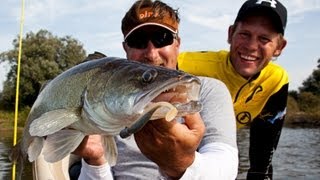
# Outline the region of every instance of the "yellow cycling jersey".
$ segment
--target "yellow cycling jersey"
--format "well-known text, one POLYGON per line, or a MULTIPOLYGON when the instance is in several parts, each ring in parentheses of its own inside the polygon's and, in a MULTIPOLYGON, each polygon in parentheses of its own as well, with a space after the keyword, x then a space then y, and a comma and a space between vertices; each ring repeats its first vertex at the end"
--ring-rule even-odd
POLYGON ((284 85, 288 84, 288 73, 281 67, 272 62, 271 62, 255 77, 248 80, 239 75, 235 70, 232 65, 229 58, 229 51, 223 51, 214 52, 210 51, 203 51, 201 52, 184 52, 179 55, 178 60, 178 68, 191 74, 202 76, 212 77, 220 80, 226 84, 231 94, 233 100, 235 113, 237 121, 237 127, 240 128, 248 124, 258 116, 263 119, 263 116, 269 116, 267 111, 264 115, 261 113, 269 98, 280 90, 284 85))

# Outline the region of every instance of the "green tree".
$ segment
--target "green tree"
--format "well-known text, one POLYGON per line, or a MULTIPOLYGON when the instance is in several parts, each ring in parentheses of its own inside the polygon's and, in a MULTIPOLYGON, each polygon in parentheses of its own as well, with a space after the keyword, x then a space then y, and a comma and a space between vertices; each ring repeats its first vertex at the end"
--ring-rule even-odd
MULTIPOLYGON (((21 107, 28 106, 32 106, 37 96, 42 85, 48 80, 52 79, 59 74, 64 71, 85 59, 86 53, 81 43, 69 36, 61 37, 61 38, 53 35, 46 30, 40 30, 36 33, 30 32, 26 34, 26 36, 22 41, 22 48, 20 82, 19 101, 21 107)), ((1 105, 7 109, 10 109, 14 107, 15 97, 17 67, 17 63, 19 43, 19 37, 13 40, 13 49, 0 54, 0 63, 7 61, 10 65, 10 69, 7 75, 7 78, 3 86, 1 105)))
POLYGON ((307 113, 315 113, 319 111, 320 103, 320 98, 313 94, 314 93, 308 92, 301 92, 298 97, 298 101, 300 110, 307 113))
POLYGON ((302 84, 303 86, 299 88, 300 92, 310 92, 319 97, 320 97, 320 59, 318 59, 318 62, 317 69, 315 69, 312 73, 302 84))
POLYGON ((298 98, 298 91, 292 90, 291 89, 288 93, 289 97, 290 96, 295 100, 299 99, 298 98))

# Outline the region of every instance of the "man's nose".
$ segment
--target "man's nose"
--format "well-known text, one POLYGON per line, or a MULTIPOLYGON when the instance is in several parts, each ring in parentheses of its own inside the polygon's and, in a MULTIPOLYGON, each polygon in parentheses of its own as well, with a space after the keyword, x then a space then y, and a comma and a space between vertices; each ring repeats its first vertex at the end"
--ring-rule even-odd
POLYGON ((247 48, 250 50, 257 50, 259 46, 259 39, 255 37, 252 37, 248 39, 247 42, 247 48))
POLYGON ((148 60, 150 64, 159 65, 163 62, 158 62, 159 60, 158 48, 155 47, 151 41, 149 41, 146 48, 144 50, 144 58, 148 60))

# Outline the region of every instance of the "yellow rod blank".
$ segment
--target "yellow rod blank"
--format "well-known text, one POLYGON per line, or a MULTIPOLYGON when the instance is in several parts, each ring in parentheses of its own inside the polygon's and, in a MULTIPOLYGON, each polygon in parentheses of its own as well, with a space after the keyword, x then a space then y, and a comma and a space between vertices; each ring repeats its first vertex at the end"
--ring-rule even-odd
MULTIPOLYGON (((21 14, 20 25, 19 44, 18 60, 17 67, 17 74, 16 89, 15 108, 14 125, 13 144, 14 145, 16 145, 17 141, 17 132, 18 116, 19 98, 19 93, 20 75, 20 66, 21 62, 22 46, 23 29, 24 19, 24 0, 21 0, 21 14)), ((15 161, 12 166, 12 180, 14 180, 17 178, 15 177, 16 171, 16 166, 15 161)))

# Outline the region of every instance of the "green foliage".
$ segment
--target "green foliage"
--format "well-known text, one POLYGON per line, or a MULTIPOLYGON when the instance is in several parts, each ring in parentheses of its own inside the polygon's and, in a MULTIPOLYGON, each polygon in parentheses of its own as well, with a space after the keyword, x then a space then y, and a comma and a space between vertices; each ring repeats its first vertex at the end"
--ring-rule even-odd
MULTIPOLYGON (((20 76, 19 103, 21 107, 28 106, 32 106, 42 85, 43 84, 69 68, 82 61, 85 57, 86 53, 81 43, 75 39, 68 36, 60 38, 51 34, 51 33, 46 30, 41 30, 36 33, 31 32, 27 33, 25 38, 23 38, 22 42, 21 71, 20 76)), ((2 95, 0 97, 2 108, 11 109, 14 107, 15 97, 17 67, 18 49, 19 46, 18 41, 19 37, 13 40, 13 49, 0 54, 0 63, 7 61, 11 66, 11 67, 7 76, 7 80, 4 82, 2 95)))
POLYGON ((299 88, 300 92, 310 92, 319 97, 320 97, 320 60, 319 58, 317 69, 315 69, 309 77, 304 81, 303 82, 303 86, 299 88))
POLYGON ((291 126, 296 127, 294 126, 305 127, 316 127, 320 126, 320 113, 319 109, 320 105, 320 98, 312 93, 308 92, 297 93, 296 95, 295 91, 289 93, 287 104, 287 113, 285 123, 286 126, 291 126))
POLYGON ((285 124, 304 126, 308 125, 315 126, 320 126, 320 110, 319 112, 320 104, 320 60, 319 58, 317 67, 307 79, 303 82, 301 87, 299 87, 299 92, 295 91, 290 91, 288 101, 288 111, 285 124))
POLYGON ((315 126, 320 126, 320 110, 319 112, 320 104, 320 59, 318 59, 318 63, 317 67, 307 79, 303 81, 302 85, 299 89, 299 91, 289 91, 289 95, 288 99, 287 108, 286 124, 304 126, 308 125, 315 126))
MULTIPOLYGON (((0 110, 0 127, 3 128, 13 128, 14 126, 14 124, 15 112, 10 110, 0 110)), ((27 107, 26 105, 26 107, 20 110, 19 109, 18 116, 18 127, 24 127, 26 120, 30 111, 30 107, 27 107)))
POLYGON ((288 92, 288 95, 291 97, 295 100, 299 99, 298 98, 298 92, 294 90, 292 90, 288 92))
POLYGON ((288 97, 287 104, 287 108, 288 114, 292 112, 298 112, 300 111, 298 102, 295 100, 295 98, 290 95, 288 97))
POLYGON ((320 100, 319 96, 317 96, 310 92, 303 92, 299 94, 298 99, 299 106, 301 111, 308 113, 315 113, 319 111, 320 104, 320 100))

